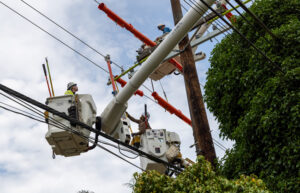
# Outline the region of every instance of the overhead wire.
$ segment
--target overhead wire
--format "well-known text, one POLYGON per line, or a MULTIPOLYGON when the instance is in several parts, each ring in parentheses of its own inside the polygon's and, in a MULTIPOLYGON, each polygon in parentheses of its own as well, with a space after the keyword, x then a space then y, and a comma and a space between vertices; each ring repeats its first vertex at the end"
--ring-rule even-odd
POLYGON ((275 36, 272 32, 260 19, 251 11, 239 0, 235 0, 235 2, 236 2, 251 16, 266 32, 270 34, 273 39, 277 40, 276 34, 275 36))
MULTIPOLYGON (((1 1, 0 2, 2 4, 9 9, 18 15, 32 24, 49 35, 53 38, 55 39, 73 51, 81 56, 86 59, 90 62, 92 63, 104 71, 108 73, 108 71, 103 68, 99 65, 94 62, 84 55, 82 54, 78 51, 73 48, 58 38, 36 24, 30 20, 26 17, 21 14, 7 5, 1 1)), ((151 100, 156 103, 157 103, 156 101, 146 95, 143 95, 147 98, 151 100)), ((146 89, 151 91, 150 89, 143 85, 146 89)), ((83 41, 79 39, 79 41, 83 42, 83 41)), ((23 2, 25 1, 20 0, 23 2)), ((101 55, 100 52, 99 54, 101 55)))
MULTIPOLYGON (((48 124, 54 126, 63 130, 69 131, 86 139, 90 141, 91 142, 93 142, 93 139, 90 137, 88 137, 63 124, 65 126, 63 127, 60 125, 54 124, 50 122, 46 123, 45 119, 40 119, 30 116, 24 113, 29 113, 27 112, 23 113, 9 109, 5 107, 0 105, 0 109, 1 108, 10 112, 21 115, 23 116, 39 122, 48 124)), ((106 151, 121 159, 126 162, 143 171, 145 170, 134 164, 123 158, 115 153, 100 145, 101 144, 97 144, 97 146, 106 151)), ((122 155, 131 159, 134 159, 122 153, 121 150, 121 148, 119 146, 119 151, 122 155)), ((22 110, 2 102, 1 103, 16 109, 20 111, 22 111, 22 110)), ((136 158, 140 155, 138 154, 137 154, 136 158)), ((105 143, 102 140, 101 143, 105 143)), ((133 153, 134 152, 130 151, 129 152, 133 153)), ((111 144, 109 144, 109 145, 113 145, 111 144)), ((127 151, 129 150, 124 150, 126 151, 127 151)), ((98 142, 99 143, 100 143, 100 141, 98 142)), ((125 149, 122 149, 123 150, 125 149)))
MULTIPOLYGON (((50 18, 40 11, 38 10, 34 7, 28 3, 23 0, 19 0, 21 1, 26 5, 36 12, 38 13, 49 21, 51 22, 70 35, 85 45, 92 50, 96 52, 96 53, 104 58, 107 56, 105 55, 87 43, 73 33, 68 30, 64 27, 59 24, 50 18)), ((122 70, 123 68, 119 65, 116 63, 112 61, 110 61, 122 70)))
MULTIPOLYGON (((222 15, 221 15, 209 6, 204 0, 200 0, 206 7, 212 11, 217 15, 229 26, 238 34, 245 40, 258 52, 268 61, 271 66, 272 66, 277 70, 283 74, 285 74, 284 73, 280 67, 276 64, 262 51, 252 42, 246 37, 237 29, 222 17, 222 15)), ((201 7, 197 2, 194 5, 198 7, 198 8, 201 7)))
MULTIPOLYGON (((21 17, 29 22, 33 25, 49 35, 50 36, 70 49, 93 64, 97 67, 104 71, 105 72, 109 74, 109 72, 98 64, 90 59, 86 56, 63 41, 52 34, 35 23, 23 15, 12 8, 1 1, 0 2, 2 4, 9 9, 21 17)), ((144 94, 144 96, 153 102, 157 104, 157 102, 150 97, 144 94)), ((144 85, 142 86, 148 90, 150 90, 149 88, 144 85)), ((82 42, 84 41, 80 40, 78 40, 82 42)), ((114 61, 113 64, 116 64, 114 61)), ((99 53, 100 55, 100 52, 99 53)))
MULTIPOLYGON (((222 23, 221 23, 217 20, 216 20, 212 23, 214 23, 224 30, 223 34, 227 35, 229 34, 226 29, 226 27, 224 27, 222 23)), ((184 0, 185 3, 193 9, 199 14, 201 15, 199 11, 196 9, 195 8, 193 5, 195 5, 194 2, 190 1, 192 3, 191 5, 188 1, 187 3, 187 0, 184 0)), ((203 8, 199 7, 198 7, 200 10, 204 12, 203 15, 204 17, 209 14, 206 14, 203 8)))
POLYGON ((19 111, 25 114, 29 114, 28 115, 36 118, 40 118, 40 117, 31 113, 18 108, 8 104, 0 101, 0 103, 14 109, 19 111))
MULTIPOLYGON (((249 21, 236 7, 235 9, 235 7, 232 3, 231 4, 229 0, 225 0, 237 13, 241 16, 243 20, 244 20, 255 29, 257 29, 257 26, 256 26, 249 21)), ((270 43, 270 41, 266 39, 264 35, 262 35, 263 39, 269 43, 270 43)))
MULTIPOLYGON (((227 148, 224 146, 219 142, 215 139, 213 138, 214 141, 217 147, 219 147, 221 150, 226 151, 227 148)), ((194 9, 200 14, 194 7, 185 0, 184 0, 186 4, 187 4, 192 8, 194 9)), ((203 16, 204 18, 206 14, 207 15, 201 7, 197 7, 200 9, 204 12, 203 16)), ((223 25, 219 23, 217 24, 224 29, 225 29, 225 26, 221 26, 223 25)), ((204 87, 201 83, 199 84, 203 87, 204 87)), ((216 23, 217 21, 218 20, 213 21, 216 23)), ((190 2, 194 4, 194 3, 190 1, 190 2)))
POLYGON ((0 2, 0 3, 24 19, 29 22, 33 25, 49 35, 50 36, 59 42, 73 51, 90 62, 99 68, 108 73, 108 71, 95 62, 93 61, 83 54, 66 43, 49 32, 32 21, 17 11, 1 1, 0 2))
POLYGON ((76 124, 76 125, 86 129, 99 135, 111 141, 121 145, 130 149, 140 154, 146 156, 148 160, 149 159, 154 161, 165 165, 170 167, 179 172, 183 170, 182 169, 163 160, 145 152, 141 150, 131 146, 119 140, 114 138, 111 136, 97 130, 93 128, 78 120, 68 116, 64 113, 58 111, 52 108, 37 101, 26 96, 7 87, 1 84, 0 85, 0 90, 10 95, 12 95, 21 99, 35 106, 51 113, 69 121, 72 123, 76 124))
MULTIPOLYGON (((29 7, 54 24, 60 28, 73 37, 91 49, 101 56, 105 59, 106 55, 105 55, 93 47, 91 46, 87 43, 62 26, 44 14, 28 3, 23 0, 19 0, 21 1, 29 7)), ((121 69, 122 71, 123 69, 123 67, 122 67, 115 62, 111 60, 111 63, 115 65, 121 69)), ((96 3, 101 4, 98 1, 94 0, 96 3)))

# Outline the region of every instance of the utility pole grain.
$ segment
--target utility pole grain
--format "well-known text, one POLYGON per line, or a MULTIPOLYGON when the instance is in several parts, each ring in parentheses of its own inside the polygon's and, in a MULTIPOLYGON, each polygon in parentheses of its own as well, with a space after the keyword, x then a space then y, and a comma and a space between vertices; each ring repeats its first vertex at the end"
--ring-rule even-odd
MULTIPOLYGON (((211 134, 206 113, 203 99, 201 91, 198 77, 194 59, 192 50, 190 45, 186 46, 189 41, 188 34, 179 44, 180 51, 186 47, 185 51, 180 54, 181 60, 183 67, 183 73, 187 95, 190 114, 192 122, 193 133, 195 141, 196 151, 197 155, 202 155, 210 162, 214 165, 216 159, 216 155, 211 134)), ((171 0, 172 9, 173 13, 173 17, 175 25, 178 23, 183 16, 180 4, 180 0, 171 0)))

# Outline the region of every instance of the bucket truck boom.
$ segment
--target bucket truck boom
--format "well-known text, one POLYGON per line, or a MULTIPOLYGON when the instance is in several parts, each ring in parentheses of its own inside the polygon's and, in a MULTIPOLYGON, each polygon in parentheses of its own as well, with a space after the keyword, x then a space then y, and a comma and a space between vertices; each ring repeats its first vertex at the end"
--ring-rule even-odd
MULTIPOLYGON (((134 75, 129 81, 126 85, 113 99, 104 110, 101 115, 102 121, 102 130, 109 134, 114 132, 119 129, 121 124, 120 119, 126 110, 127 108, 127 102, 132 96, 135 92, 144 82, 149 76, 172 50, 179 42, 190 30, 193 26, 203 15, 208 9, 200 0, 194 3, 197 4, 191 8, 165 39, 149 57, 141 67, 134 75)), ((214 0, 204 0, 210 7, 214 2, 214 0)))

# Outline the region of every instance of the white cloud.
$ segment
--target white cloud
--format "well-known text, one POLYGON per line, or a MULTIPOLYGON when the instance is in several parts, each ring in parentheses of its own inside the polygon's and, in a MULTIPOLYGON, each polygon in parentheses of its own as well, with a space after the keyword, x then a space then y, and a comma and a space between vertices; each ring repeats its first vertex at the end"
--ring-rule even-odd
MULTIPOLYGON (((124 185, 132 180, 132 175, 137 169, 99 148, 76 157, 67 158, 58 156, 53 161, 51 149, 44 137, 48 126, 0 109, 0 192, 30 192, 35 193, 70 192, 76 192, 82 189, 87 189, 96 192, 131 192, 130 188, 124 185)), ((108 75, 69 49, 0 4, 0 18, 1 22, 0 39, 0 82, 5 85, 41 102, 45 102, 48 93, 41 65, 47 55, 49 61, 56 95, 60 95, 65 91, 67 82, 74 81, 79 84, 79 93, 88 93, 92 95, 96 103, 99 115, 112 98, 111 87, 106 85, 108 75)), ((135 50, 142 44, 134 36, 107 18, 105 14, 98 9, 94 1, 78 0, 53 1, 45 0, 36 1, 32 0, 26 0, 32 5, 91 45, 102 53, 111 55, 112 60, 127 68, 132 65, 135 60, 135 50)), ((156 28, 156 24, 164 22, 171 27, 173 23, 169 1, 121 1, 113 0, 105 2, 107 6, 152 39, 161 34, 156 28)), ((147 103, 151 116, 150 123, 153 128, 165 128, 179 133, 182 141, 181 149, 184 156, 195 159, 195 149, 188 147, 194 143, 192 128, 175 116, 165 111, 148 99, 137 96, 130 98, 128 111, 138 118, 147 103)), ((30 9, 20 1, 5 0, 4 2, 35 22, 106 69, 106 63, 103 58, 30 9)), ((170 75, 162 80, 169 102, 189 117, 189 113, 183 79, 181 76, 170 75)), ((205 81, 205 73, 209 65, 207 61, 197 64, 200 82, 205 81)), ((218 139, 218 124, 209 112, 208 117, 214 138, 218 139)), ((154 82, 155 88, 162 97, 164 97, 158 82, 154 82)), ((216 147, 217 155, 222 156, 224 152, 216 147)), ((114 74, 119 74, 120 70, 113 65, 114 74)), ((151 93, 141 86, 145 94, 151 97, 151 93)), ((0 103, 9 101, 0 95, 0 103)), ((132 161, 139 166, 139 158, 132 161)), ((151 83, 147 81, 146 85, 150 88, 151 83)), ((133 124, 134 131, 138 127, 133 124)), ((210 52, 203 47, 207 54, 210 52)))

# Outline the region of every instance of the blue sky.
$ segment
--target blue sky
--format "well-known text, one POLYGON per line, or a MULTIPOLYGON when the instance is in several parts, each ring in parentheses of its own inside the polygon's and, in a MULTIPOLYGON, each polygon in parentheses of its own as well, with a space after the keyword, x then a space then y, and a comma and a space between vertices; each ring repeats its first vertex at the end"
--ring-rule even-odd
MULTIPOLYGON (((132 192, 125 184, 131 181, 133 173, 139 170, 98 148, 80 156, 68 158, 58 156, 53 161, 50 147, 44 137, 47 130, 47 126, 0 109, 0 192, 18 193, 23 192, 42 193, 63 192, 76 192, 82 189, 86 189, 96 192, 132 192)), ((92 95, 96 103, 99 116, 112 97, 111 93, 112 88, 106 85, 108 78, 107 74, 54 39, 0 4, 0 18, 1 22, 0 35, 0 62, 1 68, 0 82, 5 85, 39 101, 44 102, 48 95, 41 65, 47 55, 49 61, 56 95, 63 94, 69 81, 77 82, 79 87, 79 94, 88 93, 92 95)), ((103 12, 98 9, 94 0, 67 0, 61 1, 39 0, 25 0, 30 4, 104 54, 110 54, 112 60, 125 68, 129 67, 135 62, 136 50, 141 44, 133 35, 110 20, 103 12)), ((147 1, 132 0, 128 1, 107 0, 103 2, 111 9, 151 39, 154 39, 162 33, 155 27, 160 23, 164 23, 173 28, 173 20, 170 2, 157 0, 147 1)), ((181 149, 184 157, 195 160, 195 149, 189 147, 193 142, 192 128, 173 115, 166 112, 156 104, 146 98, 133 95, 128 104, 128 112, 137 117, 143 112, 144 104, 147 104, 151 115, 150 123, 153 128, 162 128, 179 133, 182 141, 181 149)), ((106 68, 106 64, 103 58, 39 15, 19 0, 1 0, 68 44, 84 54, 98 64, 106 68)), ((169 75, 162 80, 169 102, 189 117, 186 95, 182 76, 169 75)), ((196 64, 200 83, 204 85, 209 64, 208 59, 216 41, 203 43, 197 50, 205 52, 208 57, 196 64)), ((217 122, 211 113, 207 112, 213 137, 220 142, 217 122)), ((163 96, 159 83, 155 81, 154 86, 158 93, 163 96)), ((218 157, 222 157, 224 152, 215 146, 218 157)), ((223 141, 222 144, 227 147, 232 147, 232 142, 223 141)), ((114 74, 119 74, 121 70, 112 65, 114 74)), ((0 96, 0 101, 15 105, 0 96)), ((146 89, 141 88, 147 96, 152 96, 146 89)), ((145 85, 151 89, 150 81, 146 81, 145 85)), ((132 163, 139 164, 139 159, 135 159, 132 163)), ((135 131, 137 130, 137 125, 132 124, 135 131)), ((219 41, 223 37, 218 37, 219 41)))

